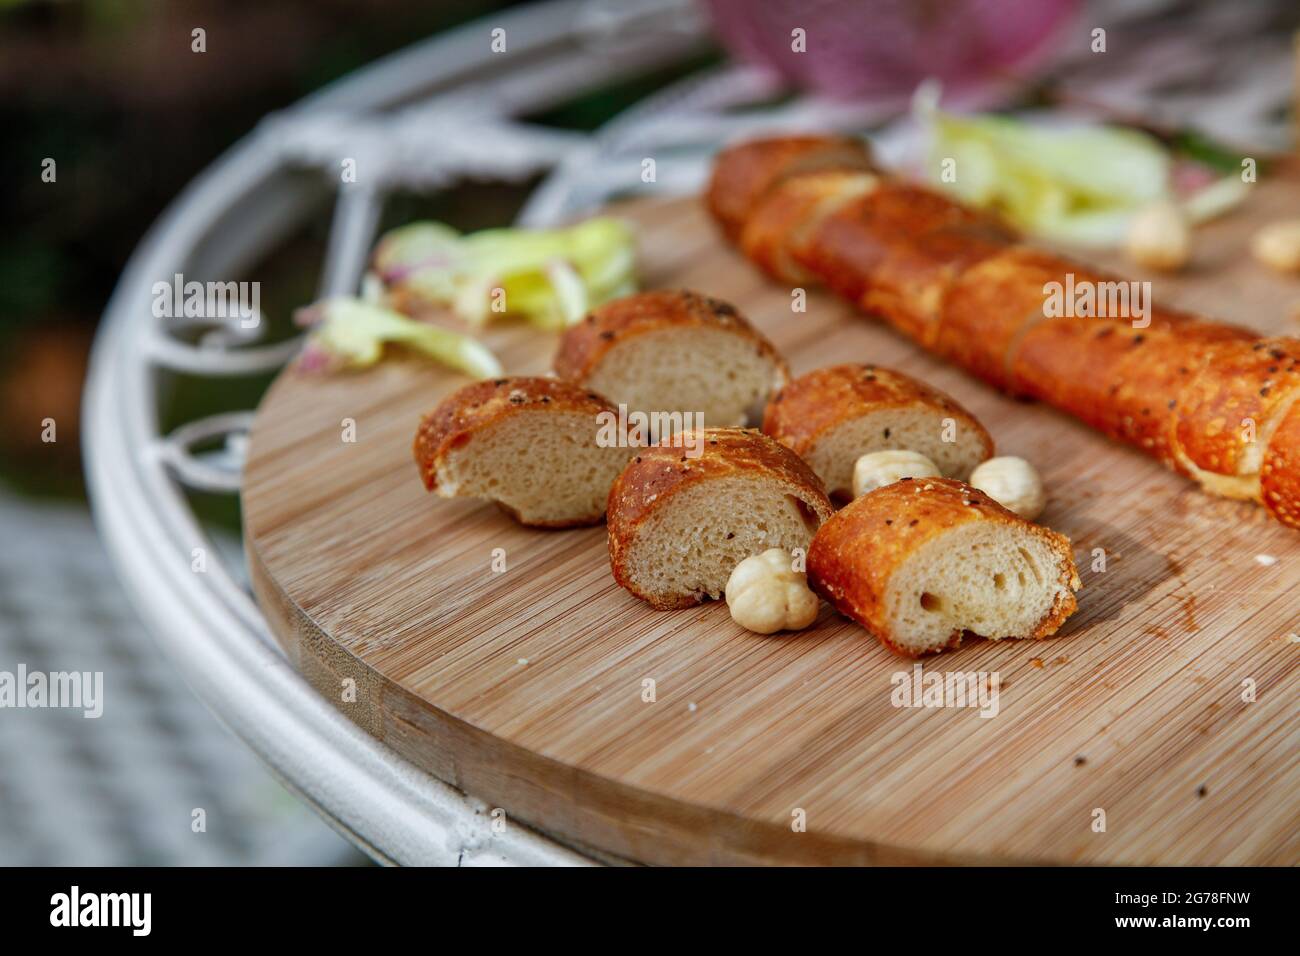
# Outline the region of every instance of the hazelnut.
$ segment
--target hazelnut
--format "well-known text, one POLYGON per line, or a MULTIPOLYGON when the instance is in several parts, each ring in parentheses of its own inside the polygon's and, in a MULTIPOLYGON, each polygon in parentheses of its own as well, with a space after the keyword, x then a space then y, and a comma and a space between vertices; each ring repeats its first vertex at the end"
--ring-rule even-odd
POLYGON ((1251 243, 1251 250, 1256 259, 1272 268, 1281 272, 1291 273, 1300 272, 1300 220, 1287 220, 1273 223, 1260 229, 1254 236, 1251 243))
POLYGON ((729 578, 724 592, 731 616, 737 624, 755 633, 768 634, 783 630, 799 630, 807 627, 817 618, 820 600, 808 587, 805 572, 795 570, 792 554, 780 548, 774 548, 745 559, 738 564, 729 578))
POLYGON ((1015 456, 1003 456, 989 459, 975 468, 971 475, 969 484, 983 492, 1007 509, 1028 520, 1035 520, 1045 507, 1045 493, 1039 476, 1033 466, 1023 459, 1015 456))
POLYGON ((888 450, 865 454, 857 459, 854 467, 852 485, 854 496, 859 497, 868 492, 908 477, 916 478, 941 476, 941 472, 931 460, 917 452, 905 450, 888 450))
POLYGON ((1148 205, 1138 210, 1130 224, 1126 239, 1126 250, 1131 259, 1142 266, 1163 271, 1176 271, 1187 263, 1191 250, 1191 229, 1185 214, 1174 202, 1163 200, 1148 205))

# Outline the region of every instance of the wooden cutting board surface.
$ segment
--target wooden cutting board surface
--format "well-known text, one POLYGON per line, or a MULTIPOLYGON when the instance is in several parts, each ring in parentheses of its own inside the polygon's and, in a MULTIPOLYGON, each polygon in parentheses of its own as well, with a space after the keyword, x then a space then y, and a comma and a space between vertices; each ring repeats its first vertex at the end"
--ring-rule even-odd
MULTIPOLYGON (((1042 471, 1051 499, 1042 521, 1072 537, 1083 583, 1079 610, 1056 638, 1041 642, 978 642, 923 662, 924 673, 984 672, 999 677, 998 713, 985 719, 975 708, 894 707, 895 682, 914 668, 827 607, 808 631, 763 638, 736 627, 722 602, 670 613, 654 611, 613 584, 603 528, 548 532, 522 528, 488 503, 440 500, 424 492, 409 450, 419 416, 465 379, 432 366, 399 359, 362 373, 320 378, 286 370, 268 392, 257 415, 244 481, 246 545, 255 588, 278 636, 303 674, 339 709, 407 759, 519 821, 603 858, 654 863, 818 862, 833 863, 1010 862, 1189 864, 1297 864, 1300 859, 1300 535, 1274 524, 1255 506, 1211 498, 1141 454, 1110 442, 1048 407, 1010 401, 826 295, 811 294, 805 314, 792 312, 790 290, 767 281, 719 240, 696 201, 672 200, 619 207, 639 230, 644 285, 692 287, 735 302, 788 357, 796 374, 839 361, 868 361, 898 368, 950 392, 985 422, 1002 453, 1024 455, 1042 471), (355 422, 355 442, 344 442, 345 418, 355 422)), ((1270 275, 1246 254, 1247 236, 1267 217, 1300 213, 1300 188, 1278 179, 1258 186, 1246 210, 1200 232, 1194 268, 1176 279, 1151 276, 1156 297, 1267 331, 1299 333, 1300 282, 1270 275)), ((540 373, 548 369, 555 336, 510 324, 487 336, 510 373, 540 373)))

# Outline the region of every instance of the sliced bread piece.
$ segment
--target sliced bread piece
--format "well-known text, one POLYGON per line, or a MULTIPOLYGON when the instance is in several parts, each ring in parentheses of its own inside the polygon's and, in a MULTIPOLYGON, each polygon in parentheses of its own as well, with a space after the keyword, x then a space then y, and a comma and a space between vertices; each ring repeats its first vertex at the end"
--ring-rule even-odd
POLYGON ((1074 593, 1080 586, 1068 538, 1018 517, 973 487, 952 479, 905 479, 859 497, 823 524, 808 550, 807 569, 810 586, 841 612, 864 626, 891 650, 912 657, 959 646, 966 632, 990 639, 1048 637, 1077 609, 1074 593))
POLYGON ((615 482, 609 494, 608 539, 612 571, 617 583, 658 609, 686 607, 723 594, 730 574, 741 560, 772 548, 806 549, 819 525, 834 510, 814 472, 786 447, 755 430, 706 429, 701 432, 682 433, 638 453, 615 482))
POLYGON ((706 201, 711 212, 729 237, 736 238, 753 207, 770 190, 785 179, 798 174, 829 170, 848 170, 869 171, 873 169, 870 147, 861 139, 838 136, 794 136, 773 137, 745 142, 722 150, 717 157, 712 178, 706 191, 706 201))
POLYGON ((628 411, 656 416, 664 426, 650 429, 655 440, 684 428, 743 426, 788 379, 788 366, 772 344, 730 304, 689 290, 657 290, 624 297, 602 305, 563 335, 553 365, 556 374, 595 390, 628 411))
POLYGON ((413 443, 414 456, 426 488, 446 498, 465 496, 493 500, 522 524, 554 528, 596 524, 603 516, 611 485, 635 450, 617 430, 617 410, 600 395, 569 382, 543 377, 516 377, 476 382, 452 394, 422 420, 413 443))
POLYGON ((936 464, 944 476, 965 479, 976 465, 993 455, 993 441, 979 421, 949 396, 899 372, 866 364, 846 364, 818 369, 797 378, 779 392, 768 405, 762 430, 791 448, 811 466, 835 498, 847 500, 852 494, 853 466, 863 454, 886 450, 906 450, 920 453, 936 464))

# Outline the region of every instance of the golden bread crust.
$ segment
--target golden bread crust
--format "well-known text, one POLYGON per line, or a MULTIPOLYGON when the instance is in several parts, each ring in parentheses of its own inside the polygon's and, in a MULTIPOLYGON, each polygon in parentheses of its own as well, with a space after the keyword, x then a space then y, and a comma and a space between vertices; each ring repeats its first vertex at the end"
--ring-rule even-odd
POLYGON ((738 244, 744 254, 776 280, 794 284, 814 281, 814 276, 797 262, 804 253, 816 223, 879 182, 873 175, 855 170, 831 170, 797 175, 784 179, 756 202, 739 235, 738 244))
POLYGON ((874 191, 850 202, 818 224, 799 255, 799 262, 839 294, 871 313, 879 316, 904 334, 928 347, 936 337, 944 294, 959 274, 982 260, 998 255, 1014 242, 1014 236, 994 218, 971 211, 930 190, 900 181, 883 181, 874 191))
POLYGON ((1065 318, 1044 320, 1029 330, 1015 351, 1011 369, 1011 387, 1017 394, 1043 400, 1116 439, 1126 431, 1125 421, 1149 418, 1157 423, 1156 432, 1162 436, 1170 413, 1168 403, 1175 400, 1181 386, 1205 357, 1202 352, 1166 334, 1138 331, 1125 324, 1089 319, 1065 318), (1140 371, 1150 355, 1161 354, 1162 368, 1172 368, 1173 381, 1163 374, 1151 380, 1140 371))
POLYGON ((788 366, 775 347, 732 304, 689 290, 654 290, 611 300, 592 311, 582 321, 568 329, 561 338, 553 363, 553 370, 558 377, 580 383, 586 381, 611 348, 633 336, 669 328, 712 328, 730 332, 748 339, 756 350, 774 363, 781 381, 788 379, 788 366))
POLYGON ((724 149, 717 155, 705 196, 710 211, 731 240, 735 241, 755 205, 768 191, 789 176, 818 169, 837 169, 869 171, 873 168, 869 146, 862 140, 850 137, 818 135, 814 136, 794 135, 751 140, 724 149))
POLYGON ((933 346, 935 352, 1004 391, 1012 391, 1010 369, 1013 353, 1026 332, 1045 317, 1046 286, 1053 282, 1065 283, 1067 275, 1074 274, 1076 281, 1092 281, 1101 278, 1100 274, 1056 255, 1027 246, 1014 245, 960 272, 945 293, 933 346))
POLYGON ((1241 463, 1249 445, 1264 438, 1265 431, 1300 386, 1300 341, 1286 337, 1227 342, 1216 349, 1213 360, 1202 364, 1197 374, 1180 394, 1176 426, 1173 430, 1176 454, 1201 469, 1215 474, 1234 475, 1242 473, 1241 463))
POLYGON ((1261 501, 1276 520, 1289 527, 1300 528, 1300 401, 1296 401, 1290 408, 1272 436, 1264 456, 1260 471, 1260 483, 1261 501))
MULTIPOLYGON (((886 600, 892 576, 925 544, 968 522, 993 521, 1016 527, 1048 543, 1063 563, 1060 580, 1065 591, 1027 637, 1037 639, 1053 634, 1078 606, 1072 593, 1080 587, 1068 538, 1017 516, 980 491, 960 481, 940 478, 908 478, 875 490, 856 499, 821 525, 808 551, 807 566, 809 585, 843 614, 862 625, 890 649, 905 656, 913 656, 891 630, 886 600)), ((963 634, 954 633, 947 647, 958 647, 963 634)))
POLYGON ((874 410, 889 407, 907 408, 922 405, 954 419, 963 430, 968 429, 978 435, 985 449, 984 459, 992 455, 993 441, 986 429, 974 416, 948 395, 900 372, 868 364, 843 364, 818 369, 796 378, 775 395, 766 408, 763 424, 764 432, 789 447, 798 455, 806 455, 827 430, 874 410))
POLYGON ((1154 316, 1150 328, 1134 329, 1130 322, 1088 318, 1062 318, 1045 320, 1031 327, 1015 350, 1010 376, 1012 389, 1019 394, 1046 401, 1117 440, 1140 447, 1175 469, 1184 471, 1171 447, 1173 427, 1180 417, 1184 391, 1227 344, 1250 340, 1248 333, 1234 327, 1184 321, 1175 313, 1154 316))

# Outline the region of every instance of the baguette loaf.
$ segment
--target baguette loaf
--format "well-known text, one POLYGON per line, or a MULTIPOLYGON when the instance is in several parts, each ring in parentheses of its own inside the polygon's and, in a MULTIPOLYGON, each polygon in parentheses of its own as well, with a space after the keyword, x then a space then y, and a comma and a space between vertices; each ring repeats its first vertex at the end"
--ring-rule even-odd
POLYGON ((871 365, 846 364, 815 370, 792 381, 775 396, 765 412, 763 430, 802 457, 822 479, 833 498, 851 498, 853 466, 862 454, 892 449, 916 451, 930 459, 946 477, 968 478, 972 469, 993 454, 993 441, 982 425, 968 412, 948 396, 901 373, 871 365))
POLYGON ((617 583, 660 610, 685 607, 722 595, 731 572, 741 560, 772 548, 806 549, 819 525, 834 510, 818 477, 791 450, 753 429, 706 429, 701 432, 677 434, 638 453, 610 488, 608 510, 608 545, 612 571, 617 583), (697 458, 686 453, 693 446, 703 450, 697 458))
MULTIPOLYGON (((1048 402, 1120 441, 1139 447, 1212 493, 1261 502, 1278 521, 1300 528, 1300 456, 1294 449, 1297 426, 1289 426, 1300 387, 1295 374, 1300 340, 1263 338, 1243 328, 1148 304, 1146 316, 1052 317, 1046 307, 1049 283, 1093 284, 1127 283, 1055 254, 1025 246, 997 219, 968 209, 934 191, 881 178, 879 186, 844 203, 830 215, 789 223, 798 238, 789 249, 796 262, 837 292, 921 344, 1007 392, 1048 402)), ((732 149, 719 155, 712 182, 726 182, 732 149)), ((798 171, 766 185, 766 191, 797 189, 798 171)), ((724 221, 728 235, 743 234, 744 221, 724 221)), ((777 155, 780 141, 768 141, 762 150, 777 155)), ((803 136, 799 148, 805 155, 814 149, 803 136)))
POLYGON ((807 566, 809 585, 842 613, 861 624, 894 652, 913 657, 959 646, 966 633, 987 638, 1041 638, 1053 635, 1076 608, 1074 593, 1080 586, 1068 538, 1016 516, 981 492, 961 482, 942 478, 904 479, 862 495, 821 525, 808 551, 807 566))
POLYGON ((558 528, 594 524, 603 516, 611 484, 636 449, 616 441, 603 444, 599 439, 603 422, 617 421, 617 411, 601 396, 566 381, 536 377, 518 377, 476 382, 453 393, 422 420, 412 450, 426 488, 446 498, 466 496, 492 500, 524 525, 558 528))
POLYGON ((773 345, 729 303, 686 290, 663 290, 640 293, 611 301, 598 308, 564 334, 553 363, 555 374, 590 388, 632 412, 701 416, 694 426, 729 427, 745 425, 753 410, 762 407, 772 392, 788 380, 788 367, 773 345))

